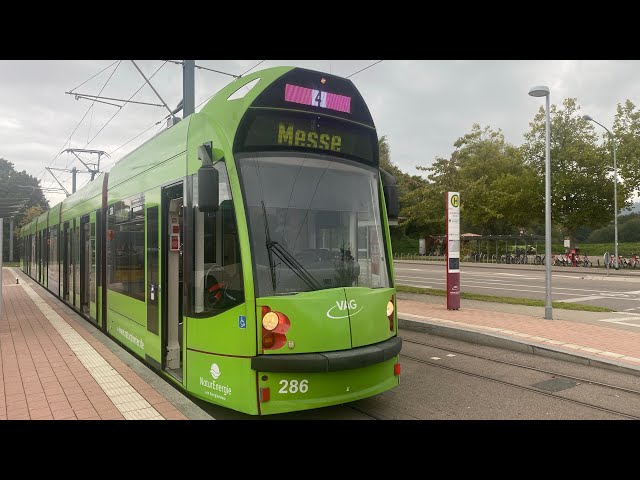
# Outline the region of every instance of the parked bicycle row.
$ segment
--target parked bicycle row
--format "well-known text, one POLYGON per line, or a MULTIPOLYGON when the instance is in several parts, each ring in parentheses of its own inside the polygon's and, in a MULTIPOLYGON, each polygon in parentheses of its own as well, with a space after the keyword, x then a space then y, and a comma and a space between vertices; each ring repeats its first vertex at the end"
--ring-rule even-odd
MULTIPOLYGON (((538 265, 543 266, 545 263, 545 256, 537 254, 521 254, 517 255, 511 254, 491 254, 475 252, 461 256, 461 262, 508 264, 515 264, 538 265)), ((552 254, 552 266, 599 267, 606 267, 603 257, 588 256, 584 254, 567 252, 562 254, 552 254)), ((444 260, 444 255, 422 255, 418 253, 413 254, 409 253, 394 253, 393 257, 397 260, 444 260)), ((628 257, 619 254, 618 263, 618 268, 623 268, 636 269, 640 268, 640 255, 633 254, 628 257)), ((609 255, 609 268, 615 268, 615 255, 609 255)))

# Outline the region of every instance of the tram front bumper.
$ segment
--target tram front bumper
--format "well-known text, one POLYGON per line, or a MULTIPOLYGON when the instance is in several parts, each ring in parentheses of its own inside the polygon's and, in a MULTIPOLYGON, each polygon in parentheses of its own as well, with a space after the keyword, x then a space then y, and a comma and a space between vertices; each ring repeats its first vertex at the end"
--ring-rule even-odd
POLYGON ((251 369, 261 372, 284 373, 311 373, 332 372, 362 368, 384 362, 399 355, 402 345, 402 338, 395 336, 385 341, 370 345, 344 350, 330 352, 297 354, 281 354, 259 355, 251 359, 251 369))

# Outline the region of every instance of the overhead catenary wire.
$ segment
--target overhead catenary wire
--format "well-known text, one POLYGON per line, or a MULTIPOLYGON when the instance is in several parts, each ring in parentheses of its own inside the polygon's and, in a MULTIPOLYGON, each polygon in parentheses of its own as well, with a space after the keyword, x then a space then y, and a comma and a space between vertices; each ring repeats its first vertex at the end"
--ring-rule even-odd
MULTIPOLYGON (((206 70, 213 72, 218 73, 225 75, 231 76, 235 78, 238 78, 242 75, 237 75, 222 71, 213 69, 199 65, 194 65, 195 68, 206 70)), ((168 60, 166 61, 175 64, 182 65, 185 63, 182 61, 168 60)))
MULTIPOLYGON (((164 116, 163 119, 156 122, 151 125, 118 147, 109 153, 109 155, 111 155, 137 138, 148 131, 155 126, 161 123, 164 119, 168 117, 169 116, 164 116)), ((112 163, 113 163, 113 161, 106 164, 104 165, 108 165, 112 163)))
MULTIPOLYGON (((253 66, 249 69, 242 73, 238 78, 240 78, 267 60, 262 60, 253 66)), ((203 101, 200 103, 194 108, 198 108, 212 98, 219 90, 217 90, 214 92, 208 97, 203 101)))
MULTIPOLYGON (((153 128, 154 126, 158 125, 168 118, 170 116, 165 116, 160 120, 154 123, 130 139, 110 152, 109 155, 112 156, 116 152, 142 135, 153 128)), ((226 74, 228 75, 233 76, 237 78, 242 76, 251 70, 255 68, 266 60, 262 60, 239 76, 231 74, 226 74)), ((212 93, 209 97, 195 107, 197 108, 199 107, 215 95, 216 92, 212 93)), ((184 63, 182 61, 166 60, 165 62, 181 65, 184 63)), ((116 159, 104 164, 103 169, 117 162, 117 160, 116 159)), ((227 73, 203 67, 198 67, 203 69, 225 74, 227 73)))
MULTIPOLYGON (((122 109, 123 108, 120 108, 114 113, 93 137, 92 139, 87 142, 83 148, 86 148, 89 144, 95 140, 95 139, 122 109)), ((123 107, 147 84, 146 78, 144 83, 127 99, 123 105, 123 107)), ((167 61, 165 61, 157 70, 149 77, 149 81, 150 80, 166 65, 167 61)), ((73 158, 71 161, 67 163, 67 167, 70 165, 73 160, 73 158)), ((110 162, 112 163, 103 166, 104 169, 104 167, 109 165, 114 162, 110 162)), ((49 185, 50 188, 53 183, 53 182, 49 185)), ((144 133, 143 131, 140 135, 144 133)), ((101 90, 100 94, 103 91, 101 90)), ((157 125, 157 122, 156 124, 153 125, 157 125)), ((151 128, 150 126, 149 129, 151 128)), ((122 147, 117 147, 120 148, 122 147)))
MULTIPOLYGON (((72 132, 57 153, 52 159, 47 166, 51 166, 52 164, 70 140, 82 122, 93 106, 93 102, 88 108, 85 113, 76 126, 72 132)), ((112 77, 121 62, 121 60, 113 63, 118 63, 118 64, 101 89, 100 93, 102 92, 112 77)), ((87 82, 86 81, 79 85, 77 88, 87 82)), ((42 173, 44 174, 46 171, 46 167, 42 173)), ((100 73, 101 73, 107 69, 103 69, 100 73)), ((111 64, 108 68, 114 64, 111 64)))
MULTIPOLYGON (((168 118, 167 115, 160 120, 154 123, 109 153, 111 155, 141 136, 168 118)), ((202 66, 195 65, 196 68, 214 72, 238 78, 242 77, 266 61, 267 60, 261 60, 250 68, 245 71, 240 75, 236 75, 202 66)), ((113 119, 119 113, 119 109, 103 126, 85 146, 88 146, 98 135, 113 119)), ((362 72, 382 62, 384 60, 379 60, 347 76, 349 78, 362 72)), ((163 64, 153 73, 149 79, 153 78, 166 63, 170 63, 182 65, 183 61, 169 60, 165 60, 163 64)), ((218 91, 214 92, 195 107, 198 108, 212 98, 218 91)), ((127 103, 144 87, 145 83, 124 103, 127 103)), ((103 165, 103 168, 110 166, 118 161, 115 159, 103 165)), ((74 90, 86 83, 86 81, 74 88, 74 90)), ((107 69, 104 69, 93 77, 93 78, 107 69)))
MULTIPOLYGON (((86 148, 103 130, 113 119, 117 115, 123 110, 119 108, 100 129, 96 134, 83 148, 86 148)), ((145 82, 131 95, 127 101, 131 100, 147 83, 145 78, 145 82)), ((166 61, 149 77, 149 81, 166 65, 167 61, 166 61)))
POLYGON ((368 66, 351 74, 344 78, 349 78, 379 63, 383 61, 384 60, 379 60, 368 66))
POLYGON ((239 78, 241 76, 239 75, 232 74, 225 72, 197 65, 195 65, 195 68, 211 71, 217 73, 226 75, 231 76, 235 78, 239 78))
MULTIPOLYGON (((109 153, 109 156, 111 156, 117 151, 131 142, 156 126, 160 124, 169 117, 169 114, 160 120, 154 123, 121 145, 109 153)), ((111 165, 117 161, 116 159, 104 164, 103 167, 104 168, 111 165)))
POLYGON ((255 65, 246 71, 241 74, 240 77, 244 76, 246 74, 261 64, 267 60, 262 60, 255 65))
MULTIPOLYGON (((93 107, 95 102, 93 102, 88 108, 85 113, 76 126, 68 138, 62 146, 58 152, 52 159, 46 167, 50 167, 63 150, 65 146, 69 143, 73 135, 77 130, 86 116, 93 107)), ((122 60, 113 63, 108 67, 104 69, 98 73, 101 73, 112 66, 117 63, 116 67, 110 75, 100 90, 99 95, 100 95, 107 85, 119 67, 122 60)), ((45 166, 39 181, 42 181, 47 170, 45 166)), ((55 181, 54 179, 47 188, 51 187, 55 181)), ((91 79, 89 79, 82 84, 74 88, 77 88, 85 83, 91 79)), ((97 74, 90 78, 94 78, 97 74)), ((67 163, 67 166, 71 163, 67 163)))
POLYGON ((83 82, 79 85, 70 90, 71 92, 76 89, 85 84, 108 69, 115 64, 122 61, 115 60, 113 63, 106 67, 102 70, 91 77, 87 80, 83 82))

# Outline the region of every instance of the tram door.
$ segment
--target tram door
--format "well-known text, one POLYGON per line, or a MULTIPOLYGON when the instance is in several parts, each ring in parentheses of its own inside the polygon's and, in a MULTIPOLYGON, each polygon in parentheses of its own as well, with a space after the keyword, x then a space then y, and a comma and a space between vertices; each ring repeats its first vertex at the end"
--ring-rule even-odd
POLYGON ((36 278, 39 283, 41 282, 42 260, 41 261, 42 256, 41 239, 42 237, 40 232, 37 232, 36 237, 36 255, 37 269, 37 273, 36 278))
POLYGON ((164 257, 165 273, 160 292, 166 292, 162 300, 162 318, 164 327, 162 330, 164 362, 165 370, 181 382, 183 377, 182 365, 183 335, 183 311, 182 307, 183 291, 183 244, 182 239, 183 217, 183 185, 181 184, 164 188, 162 198, 162 210, 163 214, 161 244, 164 257))
POLYGON ((91 250, 90 239, 91 241, 89 215, 86 215, 80 219, 80 283, 80 310, 82 314, 89 316, 90 311, 89 306, 89 294, 91 289, 90 280, 90 254, 91 250))
POLYGON ((63 299, 69 303, 69 289, 71 273, 70 272, 70 241, 69 222, 65 222, 63 230, 63 240, 61 245, 63 252, 63 299))
POLYGON ((46 287, 50 286, 48 284, 49 250, 49 229, 42 230, 42 264, 41 283, 46 287))

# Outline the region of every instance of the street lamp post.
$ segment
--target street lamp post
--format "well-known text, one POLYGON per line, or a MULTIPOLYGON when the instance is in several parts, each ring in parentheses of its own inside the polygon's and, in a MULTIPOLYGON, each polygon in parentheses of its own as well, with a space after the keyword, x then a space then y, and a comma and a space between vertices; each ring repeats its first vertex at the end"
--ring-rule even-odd
POLYGON ((529 95, 535 97, 540 97, 544 96, 546 99, 546 138, 545 161, 545 288, 546 292, 545 299, 545 319, 552 320, 552 303, 551 280, 551 193, 550 150, 550 89, 546 86, 537 86, 530 89, 529 95))
POLYGON ((599 125, 603 128, 608 132, 612 142, 613 146, 613 156, 614 178, 614 245, 615 265, 616 271, 619 267, 618 246, 618 222, 617 218, 618 214, 617 201, 617 176, 616 153, 616 145, 615 138, 611 131, 588 115, 583 115, 582 117, 584 120, 591 121, 599 125))

